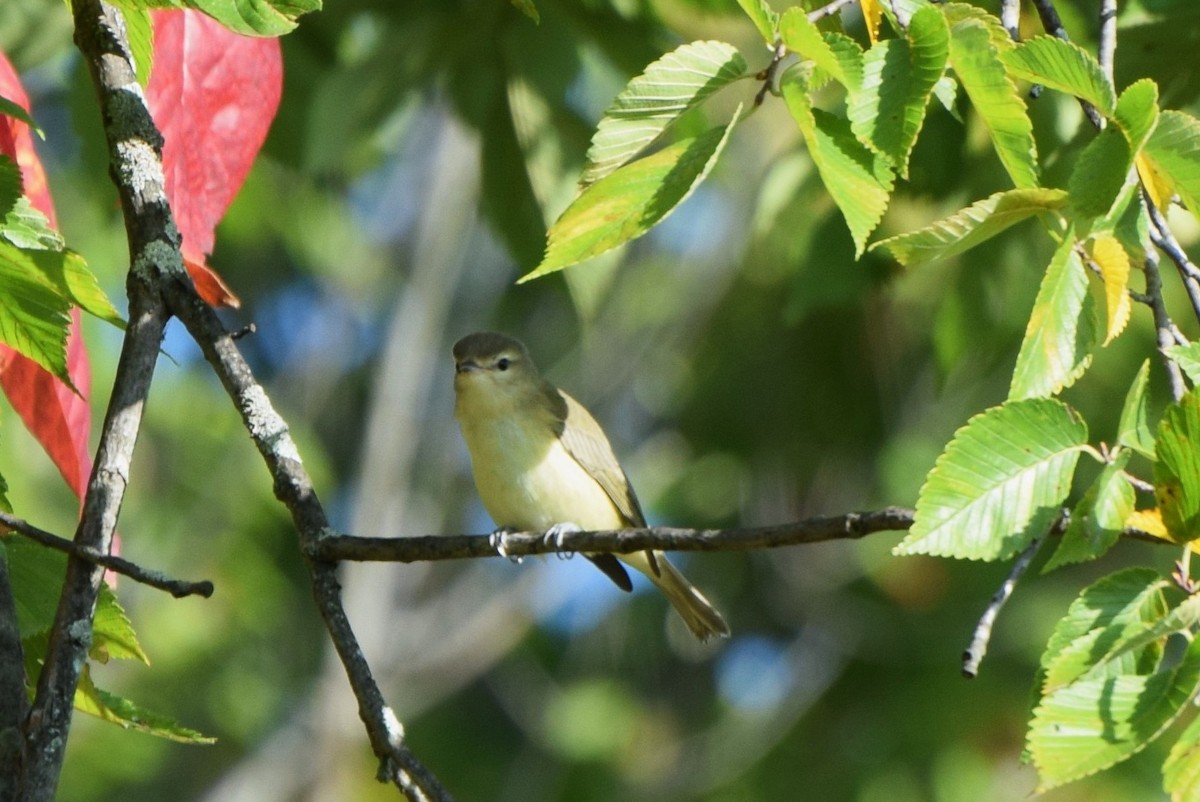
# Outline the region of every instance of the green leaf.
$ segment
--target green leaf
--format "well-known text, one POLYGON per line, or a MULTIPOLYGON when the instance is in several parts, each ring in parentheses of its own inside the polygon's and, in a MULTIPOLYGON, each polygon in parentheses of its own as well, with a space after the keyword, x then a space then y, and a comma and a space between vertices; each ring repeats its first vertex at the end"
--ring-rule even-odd
POLYGON ((647 67, 644 73, 632 79, 605 112, 593 137, 580 182, 585 187, 605 177, 637 155, 683 114, 701 103, 721 88, 746 75, 747 67, 744 57, 732 46, 718 41, 702 41, 683 45, 647 67))
POLYGON ((1157 85, 1151 79, 1142 79, 1130 85, 1121 93, 1117 101, 1113 119, 1120 128, 1129 143, 1131 151, 1135 153, 1142 149, 1156 126, 1159 114, 1157 85))
POLYGON ((738 4, 754 24, 763 39, 768 45, 773 46, 776 38, 776 32, 779 27, 779 15, 766 4, 765 0, 737 0, 738 4))
POLYGON ((727 126, 715 128, 697 137, 686 139, 623 167, 586 188, 550 228, 546 255, 536 269, 519 279, 524 282, 556 271, 604 252, 644 234, 682 203, 713 167, 741 113, 741 106, 727 126))
POLYGON ((1193 594, 1159 617, 1147 620, 1143 625, 1134 628, 1109 648, 1100 665, 1116 662, 1129 655, 1136 656, 1148 647, 1161 654, 1165 650, 1167 638, 1176 634, 1183 634, 1190 640, 1191 634, 1200 623, 1200 596, 1193 594))
POLYGON ((1149 359, 1144 360, 1127 393, 1118 426, 1117 442, 1141 454, 1149 459, 1154 459, 1155 449, 1154 435, 1151 431, 1148 419, 1148 397, 1149 359))
POLYGON ((1172 802, 1183 802, 1200 798, 1200 717, 1195 717, 1174 744, 1163 767, 1164 790, 1171 794, 1172 802))
POLYGON ((1158 173, 1168 181, 1174 192, 1178 194, 1192 214, 1200 217, 1200 120, 1180 111, 1166 110, 1159 115, 1158 123, 1145 146, 1144 153, 1158 173))
POLYGON ((1072 170, 1068 183, 1071 204, 1081 219, 1100 217, 1110 211, 1127 179, 1132 165, 1133 154, 1125 136, 1116 126, 1110 126, 1099 133, 1082 151, 1072 170))
POLYGON ((1017 399, 1055 395, 1080 377, 1091 361, 1091 351, 1096 343, 1095 303, 1088 291, 1088 278, 1084 265, 1075 248, 1073 234, 1069 231, 1050 262, 1039 289, 1016 362, 1008 398, 1017 399))
POLYGON ((1130 181, 1125 184, 1112 207, 1106 216, 1092 227, 1092 233, 1096 235, 1108 233, 1117 238, 1127 253, 1132 264, 1140 264, 1145 261, 1147 250, 1150 246, 1148 217, 1143 206, 1141 186, 1138 182, 1130 181))
POLYGON ((1060 401, 1046 399, 1011 401, 975 416, 959 429, 927 478, 917 501, 915 522, 908 535, 893 551, 897 554, 919 554, 993 560, 1008 557, 1027 545, 1036 535, 1044 534, 1059 516, 1061 502, 1066 498, 1079 454, 1087 441, 1087 427, 1079 415, 1060 401))
POLYGON ((149 665, 149 660, 138 641, 132 625, 112 590, 105 584, 100 592, 93 622, 93 642, 88 656, 100 662, 107 662, 110 658, 123 659, 135 659, 149 665))
POLYGON ((5 241, 0 241, 0 341, 28 357, 69 385, 70 381, 66 363, 66 341, 70 304, 64 297, 49 287, 35 255, 55 255, 53 251, 24 251, 5 241))
POLYGON ((0 96, 0 114, 7 115, 24 123, 42 139, 45 140, 45 133, 36 123, 30 114, 20 105, 5 97, 0 96))
POLYGON ((1178 542, 1188 542, 1200 536, 1200 447, 1200 394, 1193 388, 1176 403, 1167 408, 1157 430, 1154 476, 1155 494, 1164 523, 1171 537, 1178 542))
MULTIPOLYGON (((1123 570, 1100 579, 1082 591, 1069 607, 1067 615, 1057 623, 1039 663, 1042 672, 1039 694, 1048 694, 1067 686, 1086 675, 1106 660, 1117 648, 1164 618, 1169 610, 1163 591, 1169 586, 1154 569, 1138 567, 1123 570)), ((1108 666, 1129 673, 1135 671, 1140 661, 1133 658, 1119 666, 1108 666)), ((1162 650, 1155 650, 1153 656, 1156 661, 1162 650)))
POLYGON ((1057 189, 1018 189, 997 193, 923 229, 885 239, 873 244, 871 250, 883 248, 902 264, 909 267, 948 258, 983 243, 1012 226, 1038 214, 1063 208, 1067 202, 1067 193, 1057 189))
POLYGON ((1135 510, 1135 492, 1122 474, 1131 452, 1123 451, 1113 463, 1106 465, 1080 501, 1072 510, 1069 525, 1053 555, 1043 568, 1045 573, 1063 565, 1095 559, 1109 550, 1118 540, 1124 528, 1126 519, 1135 510))
POLYGON ((530 0, 510 0, 513 6, 536 24, 540 24, 540 15, 534 3, 530 0))
POLYGON ((66 568, 66 555, 44 547, 17 535, 7 535, 2 537, 8 562, 10 583, 12 587, 20 635, 23 640, 49 631, 54 622, 62 583, 66 568))
POLYGON ((1014 76, 1081 98, 1088 102, 1106 117, 1112 117, 1116 103, 1116 95, 1111 83, 1096 60, 1079 46, 1050 36, 1043 35, 1029 39, 1001 56, 1014 76))
POLYGON ((810 60, 821 70, 852 92, 856 92, 862 83, 862 50, 854 40, 842 35, 822 32, 808 18, 803 7, 795 6, 785 11, 779 21, 780 38, 788 49, 804 59, 810 60))
POLYGON ((23 183, 20 169, 12 159, 4 154, 0 154, 0 215, 8 215, 22 199, 23 183))
POLYGON ((894 182, 894 176, 885 159, 869 150, 855 138, 847 121, 834 115, 812 107, 800 71, 793 69, 786 73, 781 84, 781 90, 789 111, 801 130, 811 157, 831 197, 842 213, 854 240, 857 257, 862 254, 868 237, 879 223, 887 207, 894 182))
POLYGON ((296 28, 300 15, 321 9, 321 0, 183 0, 184 5, 204 12, 235 32, 251 36, 280 36, 296 28))
POLYGON ((1200 341, 1196 341, 1185 344, 1178 344, 1168 347, 1165 352, 1173 360, 1177 363, 1194 385, 1200 383, 1200 341))
POLYGON ((89 665, 85 665, 75 695, 75 709, 118 725, 126 729, 136 730, 170 740, 194 744, 213 744, 216 739, 183 726, 170 717, 144 709, 130 701, 97 688, 92 679, 89 665))
POLYGON ((134 0, 118 0, 113 4, 120 8, 126 24, 127 39, 133 60, 137 82, 144 89, 148 86, 153 64, 153 26, 149 11, 145 4, 139 3, 134 0))
POLYGON ((1153 674, 1124 674, 1110 677, 1102 676, 1080 680, 1045 697, 1035 710, 1030 729, 1028 747, 1039 774, 1039 792, 1105 769, 1141 750, 1171 724, 1194 694, 1200 675, 1200 640, 1194 640, 1182 660, 1175 668, 1161 668, 1153 674))
POLYGON ((847 112, 854 134, 873 149, 887 157, 900 175, 907 178, 908 157, 924 120, 927 104, 935 86, 944 73, 949 49, 949 32, 945 19, 935 7, 927 6, 914 13, 908 29, 908 39, 893 39, 877 42, 864 56, 861 90, 850 96, 847 112))
POLYGON ((994 42, 992 27, 978 19, 968 18, 950 27, 949 61, 977 112, 987 128, 998 156, 1017 188, 1033 188, 1039 185, 1037 157, 1031 122, 1025 105, 1001 60, 1000 51, 994 42))

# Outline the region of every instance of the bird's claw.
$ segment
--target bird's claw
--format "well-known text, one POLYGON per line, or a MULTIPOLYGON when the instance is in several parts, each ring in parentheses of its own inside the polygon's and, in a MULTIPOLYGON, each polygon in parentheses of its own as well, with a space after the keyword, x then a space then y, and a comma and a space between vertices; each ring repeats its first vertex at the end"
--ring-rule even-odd
POLYGON ((545 545, 553 547, 559 559, 570 559, 574 554, 574 552, 564 550, 563 543, 564 535, 571 533, 582 531, 580 526, 571 522, 560 522, 550 527, 546 532, 543 539, 545 545))
POLYGON ((496 551, 501 556, 516 564, 520 564, 523 557, 510 554, 508 550, 507 539, 508 535, 516 531, 509 527, 499 527, 489 536, 489 543, 496 551))

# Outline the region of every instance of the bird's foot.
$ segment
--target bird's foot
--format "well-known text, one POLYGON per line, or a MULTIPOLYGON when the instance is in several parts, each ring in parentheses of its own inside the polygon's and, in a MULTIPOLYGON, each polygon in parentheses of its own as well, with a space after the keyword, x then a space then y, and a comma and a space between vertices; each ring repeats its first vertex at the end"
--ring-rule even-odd
POLYGON ((507 537, 517 530, 510 527, 499 527, 489 536, 489 542, 499 555, 506 558, 511 562, 519 565, 522 561, 522 557, 511 555, 508 550, 507 537))
POLYGON ((556 551, 557 556, 561 559, 570 559, 574 554, 574 552, 564 550, 563 545, 563 536, 567 534, 582 531, 580 526, 571 522, 560 522, 550 527, 546 532, 542 541, 548 546, 552 546, 556 551))

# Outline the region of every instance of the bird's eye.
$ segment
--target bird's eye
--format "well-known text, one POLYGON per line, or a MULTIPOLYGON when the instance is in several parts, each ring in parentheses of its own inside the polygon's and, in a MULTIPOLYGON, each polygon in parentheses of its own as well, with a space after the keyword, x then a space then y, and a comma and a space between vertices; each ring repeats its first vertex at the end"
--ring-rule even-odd
POLYGON ((505 371, 509 368, 510 364, 510 360, 506 357, 501 357, 497 362, 497 368, 501 371, 505 371))

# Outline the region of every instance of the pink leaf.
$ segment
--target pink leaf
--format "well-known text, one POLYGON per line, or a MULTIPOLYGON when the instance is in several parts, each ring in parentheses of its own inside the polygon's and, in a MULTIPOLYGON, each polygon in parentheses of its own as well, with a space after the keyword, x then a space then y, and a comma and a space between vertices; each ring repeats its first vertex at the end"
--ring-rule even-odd
POLYGON ((278 106, 282 89, 282 58, 278 39, 240 36, 198 11, 153 11, 155 55, 147 96, 153 118, 165 137, 163 156, 166 189, 182 239, 182 250, 194 282, 209 289, 204 298, 211 304, 225 303, 236 306, 236 298, 204 262, 213 249, 216 226, 240 188, 266 136, 278 106))
MULTIPOLYGON (((44 448, 77 496, 82 498, 91 469, 91 459, 88 441, 90 430, 90 370, 80 328, 80 311, 73 309, 66 350, 68 371, 79 395, 35 363, 5 346, 0 345, 0 385, 26 426, 44 448)), ((44 170, 34 150, 32 137, 27 125, 10 117, 0 115, 0 151, 14 159, 21 169, 25 194, 33 205, 56 225, 56 218, 44 170)), ((28 98, 10 61, 0 52, 0 94, 29 111, 28 98)))

